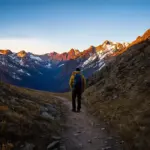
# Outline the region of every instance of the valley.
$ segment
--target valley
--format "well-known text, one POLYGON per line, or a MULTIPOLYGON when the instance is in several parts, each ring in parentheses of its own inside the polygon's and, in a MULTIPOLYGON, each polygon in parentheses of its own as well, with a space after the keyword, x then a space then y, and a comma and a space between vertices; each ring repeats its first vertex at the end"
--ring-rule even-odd
POLYGON ((5 82, 19 86, 36 89, 37 90, 43 90, 53 92, 66 92, 70 89, 68 85, 70 74, 74 71, 76 67, 81 67, 82 71, 86 78, 90 77, 93 73, 101 69, 105 64, 105 58, 109 57, 113 54, 125 48, 130 44, 126 43, 114 43, 109 41, 105 41, 104 43, 96 47, 92 46, 87 49, 80 52, 79 50, 72 49, 68 52, 60 54, 54 52, 47 54, 41 55, 37 55, 30 53, 28 53, 23 50, 17 53, 14 53, 9 50, 0 50, 0 79, 5 82))

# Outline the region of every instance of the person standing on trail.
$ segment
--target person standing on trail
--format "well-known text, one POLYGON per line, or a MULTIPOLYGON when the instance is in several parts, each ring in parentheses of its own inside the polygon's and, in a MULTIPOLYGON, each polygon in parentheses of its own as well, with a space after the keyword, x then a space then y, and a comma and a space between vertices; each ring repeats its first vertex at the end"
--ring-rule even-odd
POLYGON ((84 91, 86 85, 86 81, 85 77, 81 74, 80 69, 81 68, 76 68, 76 71, 73 72, 70 78, 69 84, 72 91, 72 111, 75 112, 76 112, 76 98, 77 96, 77 101, 78 105, 77 108, 77 112, 80 112, 81 106, 81 98, 82 94, 84 91))

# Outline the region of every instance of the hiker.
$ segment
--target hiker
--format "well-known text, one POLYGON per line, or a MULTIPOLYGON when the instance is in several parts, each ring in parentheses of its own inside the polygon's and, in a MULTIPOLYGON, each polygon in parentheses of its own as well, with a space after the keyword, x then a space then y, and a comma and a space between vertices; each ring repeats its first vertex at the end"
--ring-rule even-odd
POLYGON ((82 94, 84 91, 86 83, 86 81, 85 77, 81 74, 80 69, 81 68, 76 68, 76 71, 73 72, 70 78, 69 84, 72 91, 72 111, 75 112, 76 112, 76 98, 77 96, 77 101, 78 105, 77 108, 77 112, 80 112, 81 106, 81 98, 82 94))

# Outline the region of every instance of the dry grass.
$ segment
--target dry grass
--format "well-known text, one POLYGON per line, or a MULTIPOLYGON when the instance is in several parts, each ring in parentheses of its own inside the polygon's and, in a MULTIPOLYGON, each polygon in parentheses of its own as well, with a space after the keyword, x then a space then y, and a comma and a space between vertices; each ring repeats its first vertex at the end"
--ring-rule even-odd
POLYGON ((8 142, 13 143, 14 147, 18 147, 24 142, 30 142, 36 145, 38 149, 44 149, 42 148, 47 146, 46 145, 50 143, 52 134, 53 135, 58 135, 60 132, 60 124, 61 120, 62 105, 61 101, 56 98, 53 93, 38 91, 30 89, 21 88, 14 86, 2 83, 0 83, 0 105, 3 106, 7 106, 9 110, 1 110, 0 119, 0 144, 5 144, 6 146, 8 142), (41 117, 41 114, 40 107, 48 104, 54 106, 57 112, 55 120, 51 120, 46 118, 41 117))
POLYGON ((122 137, 125 142, 126 140, 127 145, 127 149, 132 149, 130 150, 136 149, 143 150, 147 150, 148 147, 150 147, 149 141, 150 137, 149 138, 150 132, 150 127, 149 129, 150 123, 150 101, 142 101, 142 98, 140 97, 135 100, 136 99, 125 99, 120 97, 120 98, 110 101, 103 101, 99 100, 95 101, 93 98, 89 98, 86 94, 86 97, 88 97, 88 102, 89 110, 96 116, 100 119, 102 119, 112 127, 116 129, 122 137))

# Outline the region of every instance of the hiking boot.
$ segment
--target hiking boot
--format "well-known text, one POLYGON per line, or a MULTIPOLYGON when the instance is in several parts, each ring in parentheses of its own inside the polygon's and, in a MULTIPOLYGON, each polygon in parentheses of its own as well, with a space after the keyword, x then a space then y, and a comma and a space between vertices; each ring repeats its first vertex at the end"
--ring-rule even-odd
POLYGON ((76 112, 76 110, 74 109, 72 109, 72 112, 76 112))
POLYGON ((79 114, 80 110, 80 109, 78 109, 77 111, 79 114))

